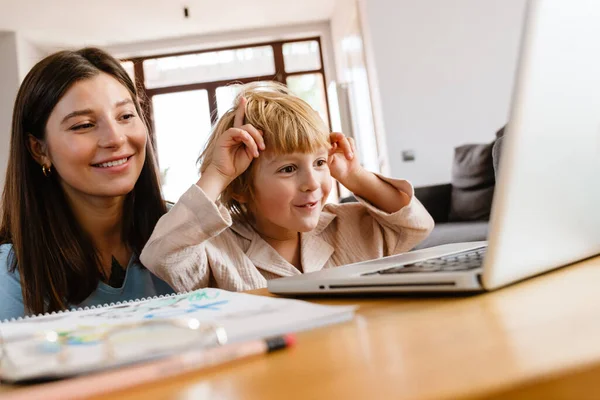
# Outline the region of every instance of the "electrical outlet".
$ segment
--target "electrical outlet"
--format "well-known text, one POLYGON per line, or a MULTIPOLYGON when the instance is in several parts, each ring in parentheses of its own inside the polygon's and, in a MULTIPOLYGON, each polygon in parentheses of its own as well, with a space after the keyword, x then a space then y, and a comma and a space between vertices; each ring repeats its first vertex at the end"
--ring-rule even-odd
POLYGON ((413 162, 415 159, 415 154, 414 150, 406 150, 402 151, 402 158, 403 162, 413 162))

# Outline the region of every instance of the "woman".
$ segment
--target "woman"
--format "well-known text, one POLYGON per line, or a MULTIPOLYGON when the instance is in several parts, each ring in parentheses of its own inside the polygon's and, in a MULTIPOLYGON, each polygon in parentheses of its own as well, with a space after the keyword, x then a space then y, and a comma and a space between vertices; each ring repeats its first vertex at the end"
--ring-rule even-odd
POLYGON ((0 320, 27 315, 172 293, 172 289, 162 281, 150 274, 139 262, 137 257, 150 235, 157 221, 167 210, 161 196, 152 148, 134 84, 119 62, 101 50, 89 48, 76 51, 64 51, 56 53, 39 62, 27 75, 19 90, 14 108, 9 160, 3 196, 0 235, 0 320))

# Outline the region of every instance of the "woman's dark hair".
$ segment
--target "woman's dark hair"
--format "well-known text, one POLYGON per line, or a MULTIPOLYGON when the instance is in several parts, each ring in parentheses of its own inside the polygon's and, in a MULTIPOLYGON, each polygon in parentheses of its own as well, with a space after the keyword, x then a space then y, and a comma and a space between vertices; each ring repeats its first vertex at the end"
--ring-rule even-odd
MULTIPOLYGON (((2 217, 0 229, 0 244, 12 243, 14 254, 9 269, 19 272, 26 313, 36 313, 56 311, 81 303, 95 290, 102 276, 98 254, 88 234, 84 232, 76 220, 55 173, 45 178, 40 165, 34 159, 28 149, 28 134, 44 141, 49 116, 57 104, 73 84, 96 76, 101 73, 109 74, 128 89, 140 117, 147 127, 134 83, 118 61, 104 51, 92 47, 75 51, 62 51, 48 56, 33 67, 24 80, 17 95, 13 115, 9 158, 2 201, 2 217)), ((145 162, 134 188, 126 197, 123 210, 122 236, 129 248, 138 254, 146 243, 157 221, 167 211, 161 195, 154 154, 150 140, 147 140, 145 162)))

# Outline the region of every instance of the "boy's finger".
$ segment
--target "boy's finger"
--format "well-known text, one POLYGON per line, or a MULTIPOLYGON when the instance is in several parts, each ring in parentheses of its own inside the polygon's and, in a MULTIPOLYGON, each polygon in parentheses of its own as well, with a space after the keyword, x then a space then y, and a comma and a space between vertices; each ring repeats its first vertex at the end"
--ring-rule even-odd
POLYGON ((334 142, 331 147, 329 151, 329 153, 330 157, 331 155, 335 154, 335 153, 337 150, 337 143, 334 142))
POLYGON ((356 152, 356 148, 355 141, 353 138, 349 137, 348 139, 350 146, 352 152, 354 153, 356 152))
POLYGON ((265 144, 262 131, 260 131, 250 124, 246 124, 241 127, 241 129, 243 129, 247 131, 253 138, 257 144, 260 149, 261 150, 265 150, 265 144))
POLYGON ((250 152, 256 159, 259 155, 259 153, 257 145, 253 137, 246 131, 244 131, 243 141, 246 146, 250 151, 250 152))
POLYGON ((239 104, 235 112, 234 121, 233 127, 238 128, 239 128, 243 125, 244 121, 245 113, 245 108, 247 101, 243 96, 240 100, 239 104))
POLYGON ((242 142, 246 147, 249 151, 252 156, 258 157, 259 153, 258 150, 257 145, 253 137, 246 131, 238 128, 234 128, 235 133, 234 133, 233 137, 236 142, 242 142))
POLYGON ((336 132, 332 132, 330 135, 330 143, 332 143, 332 144, 341 140, 345 137, 342 133, 336 132))
POLYGON ((339 141, 339 145, 345 156, 347 160, 352 160, 353 157, 353 153, 352 148, 348 139, 349 138, 344 137, 343 139, 339 141))

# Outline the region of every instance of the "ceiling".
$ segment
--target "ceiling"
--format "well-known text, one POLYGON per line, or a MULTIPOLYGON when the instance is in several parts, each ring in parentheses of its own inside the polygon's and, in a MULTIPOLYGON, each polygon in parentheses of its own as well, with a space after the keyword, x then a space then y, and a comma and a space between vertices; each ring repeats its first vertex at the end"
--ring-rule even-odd
POLYGON ((6 0, 0 0, 0 31, 16 31, 28 39, 40 45, 92 45, 105 46, 194 35, 296 24, 328 20, 333 12, 336 0, 218 0, 214 1, 202 0, 6 0), (184 18, 184 6, 188 8, 190 17, 184 18))

